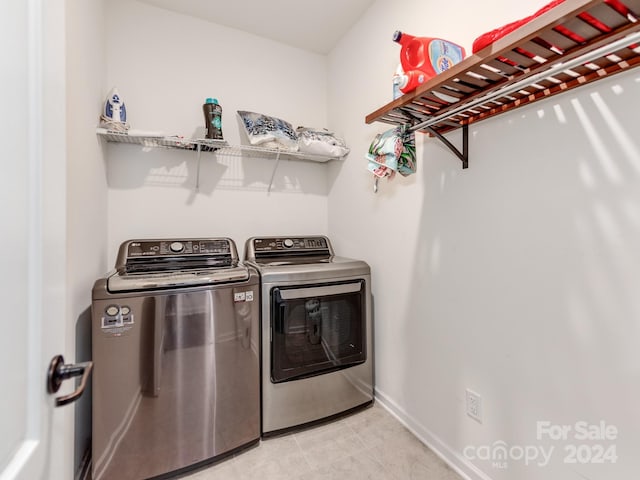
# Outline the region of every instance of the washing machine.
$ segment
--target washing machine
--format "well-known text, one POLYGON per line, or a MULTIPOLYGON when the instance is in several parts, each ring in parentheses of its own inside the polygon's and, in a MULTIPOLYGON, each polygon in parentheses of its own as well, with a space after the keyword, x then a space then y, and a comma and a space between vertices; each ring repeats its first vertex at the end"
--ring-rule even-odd
POLYGON ((143 239, 126 241, 120 247, 114 270, 95 282, 92 293, 92 346, 94 367, 92 381, 92 480, 140 480, 178 474, 216 461, 257 443, 260 437, 259 278, 255 268, 240 264, 235 243, 230 238, 182 238, 178 239, 143 239))

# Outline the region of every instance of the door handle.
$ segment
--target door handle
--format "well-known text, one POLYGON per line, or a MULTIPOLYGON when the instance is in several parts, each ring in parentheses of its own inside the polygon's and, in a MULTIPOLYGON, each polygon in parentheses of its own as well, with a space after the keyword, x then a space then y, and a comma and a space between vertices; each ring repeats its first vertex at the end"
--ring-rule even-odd
POLYGON ((57 355, 51 360, 48 371, 47 378, 47 389, 50 394, 56 393, 59 389, 63 381, 78 376, 82 376, 80 384, 76 390, 70 394, 55 399, 55 406, 58 407, 74 402, 82 395, 86 387, 87 381, 94 363, 90 361, 76 364, 65 364, 64 359, 62 355, 57 355))
POLYGON ((280 291, 281 298, 285 300, 304 299, 310 297, 319 297, 342 294, 360 292, 362 289, 362 281, 354 281, 356 282, 343 284, 311 287, 290 289, 284 289, 280 291))

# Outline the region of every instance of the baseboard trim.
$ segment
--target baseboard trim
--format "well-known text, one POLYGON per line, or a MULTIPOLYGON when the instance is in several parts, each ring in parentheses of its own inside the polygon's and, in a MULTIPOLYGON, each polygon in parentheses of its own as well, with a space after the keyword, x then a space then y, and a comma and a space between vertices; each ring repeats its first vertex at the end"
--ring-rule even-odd
POLYGON ((375 392, 376 401, 409 430, 423 443, 429 448, 455 471, 466 480, 493 480, 489 476, 474 465, 466 458, 443 442, 442 440, 405 411, 387 395, 376 387, 375 392))

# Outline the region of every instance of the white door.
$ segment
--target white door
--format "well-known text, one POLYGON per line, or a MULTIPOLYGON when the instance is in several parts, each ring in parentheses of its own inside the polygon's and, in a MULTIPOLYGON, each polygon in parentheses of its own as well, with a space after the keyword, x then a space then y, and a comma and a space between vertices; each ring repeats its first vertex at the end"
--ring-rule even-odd
MULTIPOLYGON (((67 323, 65 319, 65 209, 64 22, 64 0, 0 0, 0 134, 1 143, 0 180, 1 267, 0 282, 0 363, 3 377, 0 382, 0 479, 67 480, 72 478, 73 464, 72 407, 54 408, 54 396, 46 392, 46 371, 52 356, 65 353, 67 323)), ((74 382, 70 380, 57 395, 68 393, 74 382)))

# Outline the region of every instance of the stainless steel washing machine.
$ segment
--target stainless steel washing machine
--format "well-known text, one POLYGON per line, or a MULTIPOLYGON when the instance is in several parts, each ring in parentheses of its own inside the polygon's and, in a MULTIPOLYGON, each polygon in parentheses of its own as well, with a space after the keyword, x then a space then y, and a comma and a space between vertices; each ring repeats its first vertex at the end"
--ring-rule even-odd
POLYGON ((261 279, 262 385, 262 435, 266 436, 305 426, 370 405, 373 401, 373 366, 370 279, 370 267, 363 261, 335 256, 329 238, 322 236, 301 237, 253 237, 248 240, 245 247, 245 263, 254 267, 259 271, 261 279))
POLYGON ((93 480, 142 480, 191 469, 222 458, 259 441, 260 435, 259 348, 259 278, 254 268, 240 264, 235 244, 228 238, 130 240, 121 245, 114 270, 95 283, 92 294, 93 405, 92 464, 93 480))

